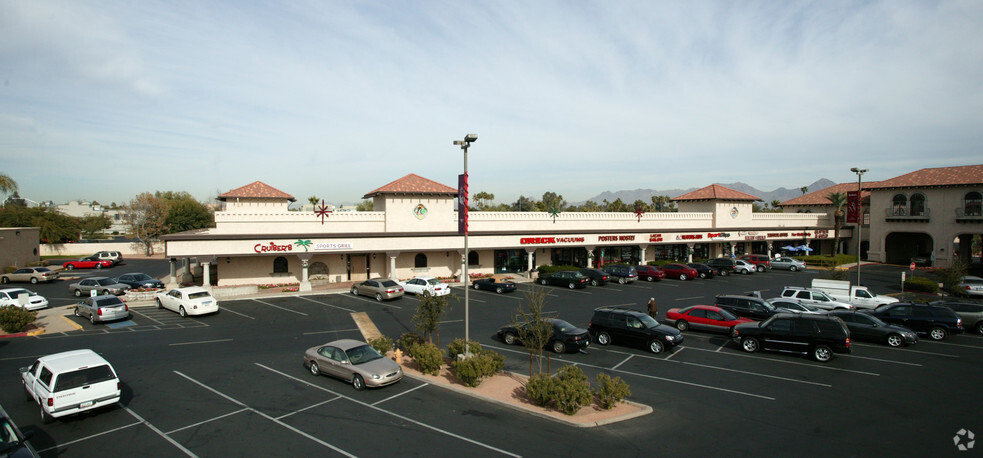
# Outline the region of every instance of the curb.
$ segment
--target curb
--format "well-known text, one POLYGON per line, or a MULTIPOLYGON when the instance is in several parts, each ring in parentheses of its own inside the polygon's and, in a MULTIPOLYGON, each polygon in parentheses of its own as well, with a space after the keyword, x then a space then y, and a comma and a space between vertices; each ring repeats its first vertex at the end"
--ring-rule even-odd
POLYGON ((82 330, 83 328, 82 326, 63 315, 60 315, 60 317, 77 330, 82 330))

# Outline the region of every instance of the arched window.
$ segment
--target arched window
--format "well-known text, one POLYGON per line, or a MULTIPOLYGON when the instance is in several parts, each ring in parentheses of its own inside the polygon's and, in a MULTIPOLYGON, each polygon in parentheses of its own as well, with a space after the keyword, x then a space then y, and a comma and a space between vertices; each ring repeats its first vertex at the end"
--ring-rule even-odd
POLYGON ((893 197, 892 204, 893 202, 892 210, 893 208, 892 215, 895 216, 905 216, 907 213, 907 197, 902 194, 898 194, 893 197))
POLYGON ((917 193, 911 196, 910 203, 910 216, 925 216, 925 205, 926 199, 925 194, 917 193))
POLYGON ((288 263, 286 257, 279 256, 274 259, 273 264, 273 273, 288 273, 288 263))
POLYGON ((325 275, 325 276, 329 273, 327 265, 323 262, 318 261, 310 264, 309 269, 309 275, 313 277, 314 276, 325 275))
POLYGON ((973 191, 965 194, 964 211, 965 216, 983 216, 983 195, 979 192, 973 191))
POLYGON ((426 268, 427 266, 427 256, 423 253, 419 253, 415 256, 414 267, 417 268, 426 268))
POLYGON ((468 265, 471 266, 477 266, 479 263, 479 257, 478 253, 474 251, 470 251, 468 255, 468 265))

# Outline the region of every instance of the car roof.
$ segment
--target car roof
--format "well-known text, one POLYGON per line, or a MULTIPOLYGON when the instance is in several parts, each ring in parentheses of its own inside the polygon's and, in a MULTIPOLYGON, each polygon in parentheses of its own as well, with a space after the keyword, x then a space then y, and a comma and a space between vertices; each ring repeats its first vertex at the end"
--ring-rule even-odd
POLYGON ((432 280, 437 280, 437 278, 432 276, 415 276, 417 277, 413 277, 413 279, 432 280))
POLYGON ((208 292, 208 290, 202 287, 198 286, 193 286, 189 287, 177 288, 177 290, 181 291, 188 294, 198 292, 208 292))
POLYGON ((363 345, 367 345, 367 343, 353 339, 342 339, 338 340, 332 341, 321 346, 331 346, 339 348, 343 350, 351 349, 363 345))
POLYGON ((96 366, 109 363, 105 359, 90 349, 80 349, 44 356, 38 359, 51 371, 59 373, 81 368, 96 366))

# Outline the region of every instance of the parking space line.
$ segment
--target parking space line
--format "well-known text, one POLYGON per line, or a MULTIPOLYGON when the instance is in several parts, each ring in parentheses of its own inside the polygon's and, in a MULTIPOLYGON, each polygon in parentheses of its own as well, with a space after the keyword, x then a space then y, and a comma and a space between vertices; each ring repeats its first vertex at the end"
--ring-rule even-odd
POLYGON ((301 335, 313 335, 329 333, 348 332, 360 332, 360 329, 356 328, 351 328, 353 329, 335 330, 317 331, 304 333, 301 335))
MULTIPOLYGON (((947 357, 952 358, 961 358, 957 355, 954 355, 939 353, 921 351, 908 348, 901 349, 899 348, 892 349, 888 347, 888 349, 899 351, 903 351, 905 353, 915 353, 928 355, 935 356, 947 357)), ((854 343, 850 344, 854 346, 859 346, 873 348, 886 348, 878 345, 873 345, 854 343)))
POLYGON ((850 354, 841 355, 848 358, 862 359, 883 362, 914 366, 918 367, 922 367, 922 364, 913 363, 900 361, 889 360, 877 358, 858 356, 850 354))
MULTIPOLYGON (((812 368, 829 370, 847 372, 873 376, 880 376, 880 374, 868 372, 832 367, 826 366, 822 366, 792 361, 788 361, 770 358, 749 355, 730 353, 725 354, 729 356, 749 358, 763 360, 778 362, 787 364, 807 366, 812 368)), ((693 347, 686 347, 694 350, 710 352, 717 352, 714 350, 709 350, 693 347)))
POLYGON ((355 458, 355 456, 322 440, 311 435, 266 414, 250 407, 243 403, 221 392, 178 371, 173 371, 178 375, 236 404, 249 410, 254 413, 272 421, 298 434, 348 457, 355 458))
POLYGON ((623 364, 625 363, 634 357, 633 353, 632 355, 630 355, 626 358, 611 368, 613 370, 615 370, 623 364))
POLYGON ((251 409, 245 408, 238 410, 209 419, 202 421, 189 425, 167 432, 168 435, 205 424, 210 422, 234 415, 243 412, 249 411, 251 409))
POLYGON ((381 403, 385 402, 403 395, 429 385, 429 383, 425 383, 413 388, 381 400, 374 403, 371 405, 375 406, 381 403))
POLYGON ((134 417, 153 431, 169 442, 187 455, 192 457, 196 457, 198 456, 189 450, 148 422, 133 411, 125 406, 121 406, 124 410, 134 417))
POLYGON ((293 412, 288 413, 276 418, 278 421, 289 416, 306 411, 307 410, 318 407, 341 398, 340 396, 330 399, 324 401, 304 408, 293 412))
POLYGON ((981 347, 980 346, 970 345, 958 344, 943 342, 929 342, 932 344, 944 345, 953 346, 963 347, 966 348, 981 349, 981 347))
POLYGON ((297 296, 301 299, 302 299, 322 305, 343 310, 352 313, 356 312, 356 310, 346 308, 318 301, 302 296, 297 296))
POLYGON ((685 348, 680 346, 677 350, 671 353, 668 357, 664 358, 662 358, 666 361, 668 361, 675 356, 682 352, 685 348))
POLYGON ((228 339, 213 340, 205 341, 186 342, 178 343, 172 343, 168 346, 178 346, 209 343, 223 342, 234 341, 230 338, 228 339))
POLYGON ((256 302, 276 308, 286 311, 304 316, 308 316, 308 314, 283 307, 268 303, 268 302, 263 301, 256 299, 252 299, 252 301, 256 302))
POLYGON ((397 306, 389 304, 390 303, 380 303, 380 301, 371 300, 360 296, 356 296, 352 295, 351 298, 359 300, 365 302, 376 304, 380 304, 391 307, 399 309, 402 309, 402 307, 397 306))
POLYGON ((271 368, 258 363, 253 363, 262 368, 282 376, 309 386, 341 397, 355 403, 395 417, 404 421, 409 422, 421 427, 491 450, 506 455, 518 458, 521 456, 469 438, 455 434, 440 428, 432 426, 410 418, 381 408, 353 398, 339 394, 328 389, 310 382, 293 376, 271 368))
POLYGON ((136 422, 105 431, 81 438, 67 442, 58 444, 54 446, 45 449, 37 450, 39 454, 62 447, 70 445, 84 441, 107 434, 111 433, 142 424, 142 422, 136 422))
POLYGON ((686 297, 674 299, 677 301, 690 300, 698 299, 702 299, 706 297, 704 296, 694 296, 690 297, 686 297))
POLYGON ((164 323, 144 314, 144 313, 138 311, 134 309, 130 309, 132 313, 137 314, 150 320, 155 322, 160 325, 164 325, 164 323))
POLYGON ((233 313, 250 319, 255 319, 254 317, 243 314, 244 313, 237 312, 229 308, 225 307, 224 307, 220 310, 225 311, 233 313))

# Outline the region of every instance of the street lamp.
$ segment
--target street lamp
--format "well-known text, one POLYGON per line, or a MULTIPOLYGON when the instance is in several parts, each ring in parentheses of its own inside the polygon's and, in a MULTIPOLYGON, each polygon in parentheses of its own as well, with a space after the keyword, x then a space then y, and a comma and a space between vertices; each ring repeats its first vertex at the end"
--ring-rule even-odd
POLYGON ((861 236, 863 216, 862 207, 862 175, 869 170, 867 169, 851 168, 850 171, 856 173, 858 177, 858 189, 857 193, 858 205, 857 236, 857 286, 861 286, 860 268, 861 270, 861 236))
POLYGON ((464 153, 464 168, 463 183, 459 183, 459 210, 465 213, 458 218, 463 218, 463 222, 460 226, 463 230, 464 239, 463 272, 463 280, 465 292, 465 357, 470 356, 469 341, 469 289, 470 291, 468 268, 468 257, 469 251, 468 246, 467 195, 468 169, 467 152, 471 144, 477 140, 477 134, 467 134, 463 140, 458 140, 453 142, 454 145, 460 146, 464 153))

